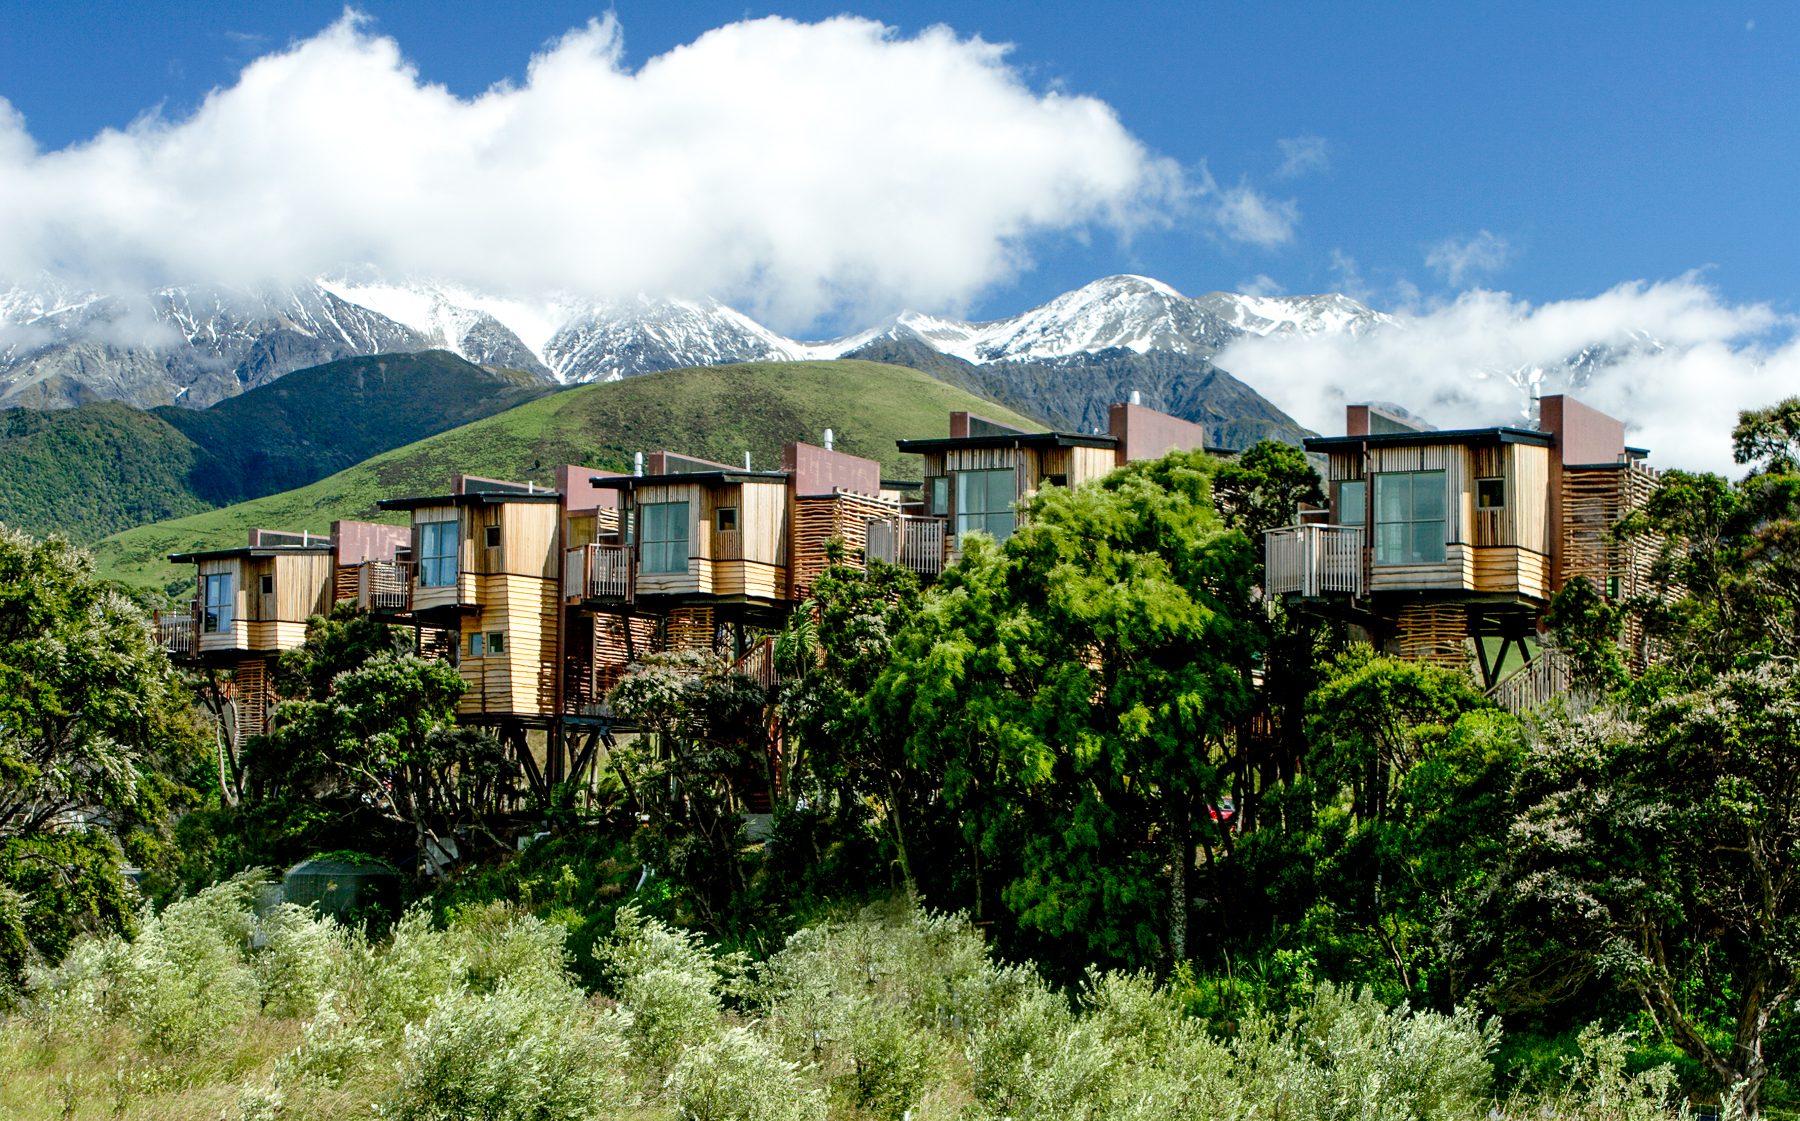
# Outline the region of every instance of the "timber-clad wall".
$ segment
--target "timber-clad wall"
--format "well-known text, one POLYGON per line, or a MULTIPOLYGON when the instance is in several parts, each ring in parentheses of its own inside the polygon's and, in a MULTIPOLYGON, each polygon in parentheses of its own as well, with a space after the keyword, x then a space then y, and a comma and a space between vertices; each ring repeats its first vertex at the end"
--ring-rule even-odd
POLYGON ((840 493, 829 497, 798 497, 793 500, 793 564, 789 566, 788 599, 803 600, 810 595, 813 584, 829 565, 825 547, 827 541, 833 537, 843 540, 845 562, 861 565, 860 557, 866 546, 867 521, 872 518, 892 518, 900 512, 898 504, 853 493, 840 493))
POLYGON ((1460 604, 1440 605, 1409 605, 1401 609, 1397 622, 1394 643, 1399 656, 1408 660, 1429 662, 1446 668, 1460 669, 1468 663, 1468 653, 1465 644, 1468 628, 1466 609, 1460 604))
POLYGON ((460 671, 468 689, 459 703, 458 714, 549 715, 555 708, 556 614, 559 608, 557 583, 537 577, 501 574, 477 577, 477 594, 482 612, 462 621, 460 671), (469 657, 469 635, 490 633, 504 633, 504 653, 469 657))

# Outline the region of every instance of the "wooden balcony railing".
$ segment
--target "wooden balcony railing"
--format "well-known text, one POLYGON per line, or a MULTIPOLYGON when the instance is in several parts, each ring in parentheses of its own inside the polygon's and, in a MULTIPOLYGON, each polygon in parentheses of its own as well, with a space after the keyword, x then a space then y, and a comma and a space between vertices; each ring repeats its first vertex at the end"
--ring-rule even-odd
POLYGON ((1574 707, 1584 709, 1591 704, 1591 698, 1572 696, 1572 665, 1568 658, 1554 650, 1542 650, 1525 667, 1505 678, 1488 691, 1488 696, 1512 714, 1521 715, 1539 707, 1555 697, 1565 696, 1576 702, 1574 707))
POLYGON ((775 639, 765 637, 750 647, 733 665, 733 671, 750 677, 766 689, 772 688, 778 680, 774 651, 775 639))
POLYGON ((563 574, 563 595, 566 602, 593 599, 630 599, 632 594, 630 546, 588 544, 565 550, 563 574))
POLYGON ((867 557, 903 567, 920 575, 935 576, 941 574, 945 565, 945 528, 948 521, 938 518, 897 515, 892 517, 870 519, 867 524, 865 553, 867 557))
POLYGON ((413 562, 370 560, 359 564, 357 570, 357 604, 363 610, 382 613, 403 613, 411 609, 412 586, 416 567, 413 562))
POLYGON ((1291 526, 1265 531, 1265 593, 1271 595, 1295 593, 1306 596, 1340 594, 1363 595, 1363 527, 1319 524, 1291 526))
POLYGON ((186 612, 156 612, 153 617, 158 640, 171 654, 192 657, 197 651, 199 630, 199 605, 197 601, 191 601, 186 612))

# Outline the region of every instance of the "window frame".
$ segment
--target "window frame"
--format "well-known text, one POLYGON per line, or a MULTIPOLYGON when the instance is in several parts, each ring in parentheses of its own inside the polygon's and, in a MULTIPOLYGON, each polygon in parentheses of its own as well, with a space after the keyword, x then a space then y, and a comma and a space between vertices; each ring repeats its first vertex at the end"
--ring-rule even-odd
POLYGON ((946 517, 950 515, 950 480, 948 475, 939 475, 926 478, 926 511, 929 515, 946 517))
POLYGON ((467 639, 468 657, 484 657, 486 652, 485 647, 485 634, 481 632, 470 632, 467 639))
POLYGON ((970 532, 985 532, 997 542, 1007 540, 1017 530, 1017 517, 1013 507, 1017 500, 1017 471, 1012 468, 956 471, 956 533, 958 537, 970 532), (993 508, 995 499, 1003 494, 1005 499, 998 509, 993 508), (972 501, 979 493, 979 503, 972 501), (980 509, 971 509, 971 505, 979 505, 980 509), (974 484, 978 478, 980 482, 979 488, 974 484))
POLYGON ((502 541, 502 528, 498 522, 483 526, 484 538, 484 547, 488 549, 500 548, 502 541))
POLYGON ((418 583, 420 587, 455 587, 460 567, 460 521, 455 519, 419 523, 418 583), (448 537, 449 552, 432 551, 434 546, 441 551, 448 537), (447 579, 443 570, 446 563, 450 566, 447 579))
POLYGON ((1507 509, 1506 481, 1504 475, 1495 477, 1484 477, 1475 479, 1474 495, 1475 503, 1475 509, 1479 511, 1500 511, 1507 509), (1483 484, 1498 484, 1500 491, 1500 502, 1496 504, 1484 504, 1482 493, 1483 484))
POLYGON ((738 507, 732 506, 715 507, 714 516, 714 527, 716 532, 737 532, 740 528, 738 518, 738 507), (729 514, 729 526, 725 523, 729 514))
POLYGON ((235 610, 235 596, 231 572, 203 574, 201 581, 202 615, 202 634, 230 633, 234 624, 235 610), (222 589, 216 599, 214 589, 222 589))
POLYGON ((1447 533, 1449 506, 1445 493, 1446 473, 1443 469, 1405 472, 1382 472, 1375 475, 1374 530, 1375 564, 1384 566, 1443 564, 1447 557, 1447 533), (1385 517, 1384 489, 1406 480, 1405 518, 1385 517), (1422 517, 1419 496, 1436 494, 1436 517, 1422 517), (1433 484, 1422 489, 1417 485, 1423 480, 1433 484), (1428 548, 1420 549, 1421 540, 1429 544, 1428 548), (1405 527, 1390 532, 1388 527, 1405 527), (1397 553, 1395 545, 1404 546, 1397 553))
POLYGON ((691 503, 686 500, 672 502, 639 504, 636 509, 637 541, 640 574, 653 575, 687 574, 691 539, 691 503), (678 535, 671 527, 671 522, 679 527, 678 535), (673 517, 674 509, 679 507, 679 517, 673 517), (660 536, 651 537, 653 527, 660 536))
POLYGON ((275 592, 275 578, 273 574, 259 574, 259 594, 265 596, 273 595, 275 592))
POLYGON ((1368 493, 1368 482, 1363 479, 1338 481, 1338 524, 1362 527, 1367 525, 1368 519, 1367 499, 1368 493), (1355 488, 1360 496, 1359 500, 1352 504, 1345 501, 1344 493, 1347 488, 1355 488), (1349 516, 1353 505, 1354 517, 1349 516))
POLYGON ((497 656, 504 656, 506 652, 505 631, 496 631, 494 632, 486 632, 486 649, 488 655, 497 656))

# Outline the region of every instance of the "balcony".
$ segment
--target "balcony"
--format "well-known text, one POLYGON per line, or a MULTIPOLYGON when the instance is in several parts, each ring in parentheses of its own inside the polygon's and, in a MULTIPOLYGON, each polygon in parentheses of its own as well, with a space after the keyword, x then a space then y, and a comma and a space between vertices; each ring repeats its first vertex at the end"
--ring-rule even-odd
POLYGON ((945 519, 899 515, 893 517, 871 519, 867 522, 865 556, 902 567, 922 576, 936 576, 942 573, 945 561, 945 519))
POLYGON ((1292 526, 1266 531, 1264 592, 1269 595, 1294 594, 1311 597, 1341 593, 1355 597, 1363 595, 1363 529, 1359 526, 1314 524, 1292 526))
POLYGON ((599 599, 632 599, 632 567, 629 546, 588 544, 565 550, 562 591, 565 603, 599 599))
POLYGON ((374 613, 404 613, 410 610, 415 566, 413 562, 371 560, 360 563, 357 567, 357 603, 359 608, 374 613))
POLYGON ((153 619, 158 641, 170 654, 181 657, 194 657, 197 651, 198 637, 200 632, 198 601, 191 601, 186 612, 155 612, 153 619))

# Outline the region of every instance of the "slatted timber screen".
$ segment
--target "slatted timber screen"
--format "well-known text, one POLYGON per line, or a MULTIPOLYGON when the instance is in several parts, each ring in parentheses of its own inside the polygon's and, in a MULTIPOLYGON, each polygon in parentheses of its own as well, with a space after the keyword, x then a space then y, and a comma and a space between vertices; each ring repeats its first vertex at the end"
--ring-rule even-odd
POLYGON ((333 601, 356 600, 359 595, 359 587, 360 569, 358 565, 338 565, 335 569, 333 587, 333 601))
MULTIPOLYGON (((1665 542, 1659 535, 1647 534, 1620 541, 1612 531, 1625 516, 1646 504, 1661 480, 1657 472, 1634 464, 1628 466, 1567 469, 1563 473, 1560 577, 1564 584, 1580 575, 1588 578, 1599 592, 1618 604, 1655 593, 1650 571, 1665 542)), ((1623 638, 1633 665, 1640 668, 1651 657, 1638 620, 1628 615, 1623 638)))
POLYGON ((1462 669, 1468 662, 1468 653, 1464 642, 1468 632, 1467 614, 1461 605, 1409 605, 1401 609, 1397 620, 1396 639, 1399 655, 1407 660, 1425 662, 1453 669, 1462 669))
POLYGON ((268 676, 266 663, 261 659, 239 662, 233 676, 238 739, 240 743, 251 736, 266 734, 270 705, 268 676))
POLYGON ((829 496, 795 498, 789 570, 789 599, 802 600, 809 596, 813 584, 829 565, 825 547, 827 541, 835 537, 843 540, 845 563, 860 567, 866 544, 867 521, 872 518, 888 518, 899 514, 898 504, 857 494, 842 492, 829 496))
POLYGON ((591 660, 585 693, 588 703, 598 704, 616 684, 631 661, 657 651, 655 619, 639 616, 626 617, 606 614, 594 615, 591 636, 591 660))
POLYGON ((716 634, 713 609, 707 605, 674 609, 669 612, 666 621, 666 648, 671 652, 714 653, 716 634))

